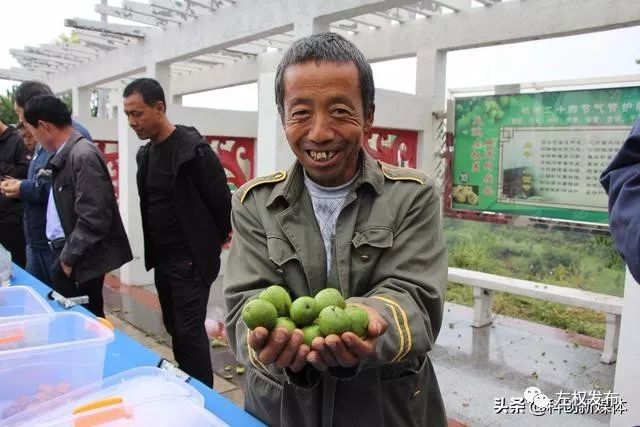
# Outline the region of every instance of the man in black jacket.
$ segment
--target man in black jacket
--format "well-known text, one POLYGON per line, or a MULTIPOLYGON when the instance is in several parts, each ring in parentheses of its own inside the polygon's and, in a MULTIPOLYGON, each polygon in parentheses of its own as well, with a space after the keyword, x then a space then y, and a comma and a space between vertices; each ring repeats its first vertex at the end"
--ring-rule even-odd
POLYGON ((140 149, 137 156, 138 169, 137 180, 140 198, 146 262, 147 269, 155 268, 155 281, 162 310, 164 324, 172 339, 174 356, 182 370, 209 386, 214 385, 208 339, 204 325, 210 288, 219 271, 221 247, 230 233, 230 195, 225 173, 217 156, 195 128, 172 124, 167 117, 164 91, 157 81, 146 77, 132 81, 124 90, 124 111, 131 127, 140 139, 151 141, 140 149))
POLYGON ((97 316, 104 317, 102 288, 105 273, 118 268, 133 258, 119 212, 108 169, 98 149, 77 131, 73 127, 70 113, 66 105, 59 99, 51 95, 35 96, 28 101, 24 114, 29 129, 46 151, 55 152, 44 172, 51 175, 52 181, 47 207, 46 222, 46 235, 53 253, 54 262, 51 271, 52 288, 67 298, 86 294, 90 302, 84 306, 97 316))
MULTIPOLYGON (((25 238, 22 227, 22 204, 20 200, 12 199, 0 194, 0 243, 12 254, 12 258, 15 263, 23 267, 26 263, 26 247, 25 238)), ((21 138, 17 129, 0 121, 0 181, 9 177, 19 179, 26 178, 29 163, 29 153, 21 138)))

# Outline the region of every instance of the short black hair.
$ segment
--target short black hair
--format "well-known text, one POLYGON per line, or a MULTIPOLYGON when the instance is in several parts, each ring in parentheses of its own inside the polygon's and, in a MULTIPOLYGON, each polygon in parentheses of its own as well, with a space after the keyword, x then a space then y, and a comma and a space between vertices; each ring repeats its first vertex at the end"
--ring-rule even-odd
POLYGON ((351 42, 339 34, 331 32, 324 32, 299 39, 292 44, 285 53, 277 69, 275 82, 276 102, 280 116, 284 117, 284 76, 286 69, 290 66, 314 60, 318 63, 326 62, 345 63, 354 63, 358 71, 363 106, 365 117, 373 113, 375 106, 374 102, 375 94, 375 89, 372 71, 370 66, 362 52, 351 42))
POLYGON ((14 99, 16 104, 21 108, 25 108, 29 100, 36 96, 43 95, 54 95, 51 89, 47 84, 37 81, 23 81, 16 89, 14 95, 14 99))
POLYGON ((27 102, 24 113, 25 119, 30 125, 37 127, 39 121, 49 122, 59 128, 73 125, 70 111, 66 104, 58 98, 52 95, 40 95, 32 98, 27 102))
POLYGON ((160 101, 166 104, 164 91, 160 84, 157 80, 150 78, 138 78, 129 83, 125 88, 123 92, 123 97, 125 98, 130 96, 135 93, 139 93, 142 97, 146 105, 153 106, 160 101))

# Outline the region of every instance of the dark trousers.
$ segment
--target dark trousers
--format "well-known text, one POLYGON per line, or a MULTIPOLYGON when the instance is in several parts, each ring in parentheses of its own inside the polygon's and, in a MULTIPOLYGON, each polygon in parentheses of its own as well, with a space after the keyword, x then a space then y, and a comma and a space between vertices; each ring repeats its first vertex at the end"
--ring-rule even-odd
POLYGON ((205 282, 198 269, 189 256, 175 256, 170 259, 157 262, 155 269, 155 282, 161 306, 164 325, 166 329, 171 336, 174 356, 179 368, 192 377, 197 379, 209 387, 213 387, 213 373, 210 355, 210 346, 204 323, 206 316, 210 285, 205 282))
POLYGON ((51 277, 51 268, 53 261, 53 254, 50 248, 40 249, 35 248, 31 245, 27 245, 26 254, 26 271, 47 285, 51 285, 52 282, 51 277))
POLYGON ((104 308, 103 292, 104 274, 100 276, 82 283, 77 283, 75 276, 72 271, 71 277, 67 276, 62 269, 59 258, 61 249, 53 250, 53 262, 51 268, 51 288, 63 296, 68 298, 87 295, 89 299, 88 303, 82 305, 88 310, 95 315, 99 317, 105 317, 104 308))
POLYGON ((12 261, 21 267, 24 268, 26 264, 26 245, 22 223, 21 221, 18 223, 0 223, 0 244, 12 254, 12 261))

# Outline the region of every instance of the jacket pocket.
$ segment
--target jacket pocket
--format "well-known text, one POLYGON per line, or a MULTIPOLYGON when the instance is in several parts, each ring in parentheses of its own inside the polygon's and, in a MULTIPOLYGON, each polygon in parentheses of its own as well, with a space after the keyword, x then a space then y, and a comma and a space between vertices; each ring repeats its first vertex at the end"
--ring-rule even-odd
POLYGON ((377 248, 387 248, 393 246, 393 234, 391 229, 386 227, 372 227, 355 232, 352 240, 352 244, 355 248, 359 249, 366 246, 377 248))
POLYGON ((355 232, 351 242, 352 247, 351 256, 351 281, 353 285, 353 295, 358 295, 366 293, 370 290, 370 284, 371 276, 380 258, 384 252, 393 246, 393 233, 391 228, 379 226, 380 227, 372 227, 355 232))
POLYGON ((299 258, 295 250, 287 240, 279 237, 268 237, 267 242, 269 259, 278 266, 281 266, 290 261, 299 261, 299 258))
POLYGON ((280 276, 285 285, 287 285, 294 295, 298 294, 306 289, 307 280, 305 275, 298 255, 294 248, 289 241, 280 237, 267 237, 268 255, 273 264, 276 274, 280 276))
POLYGON ((274 379, 268 376, 264 373, 254 368, 248 367, 245 388, 245 410, 253 415, 269 426, 276 426, 281 425, 281 405, 283 390, 283 386, 274 379))
POLYGON ((382 367, 380 371, 380 390, 382 398, 380 402, 383 408, 384 426, 431 426, 444 427, 447 423, 443 404, 438 384, 427 355, 407 361, 382 367))

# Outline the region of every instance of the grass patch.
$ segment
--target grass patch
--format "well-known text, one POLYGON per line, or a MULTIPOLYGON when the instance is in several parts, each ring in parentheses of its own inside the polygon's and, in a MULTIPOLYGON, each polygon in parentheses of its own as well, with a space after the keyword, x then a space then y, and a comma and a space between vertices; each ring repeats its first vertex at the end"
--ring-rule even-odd
MULTIPOLYGON (((624 286, 624 264, 614 248, 610 236, 599 236, 579 232, 553 231, 477 222, 446 218, 444 225, 449 254, 449 266, 458 267, 527 280, 580 289, 622 297, 624 286)), ((540 323, 603 339, 605 330, 605 313, 498 292, 494 295, 492 309, 496 313, 540 323)), ((473 307, 473 292, 471 287, 449 283, 446 301, 473 307)))

